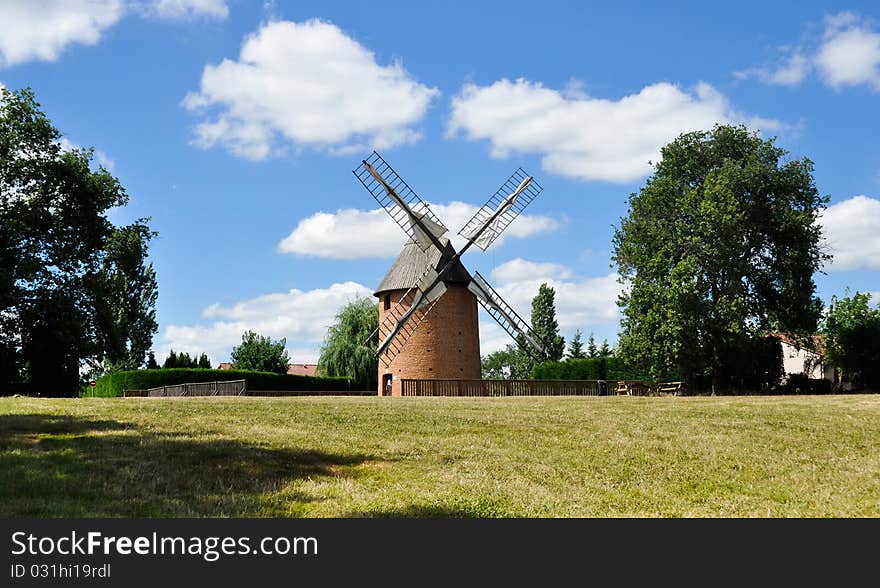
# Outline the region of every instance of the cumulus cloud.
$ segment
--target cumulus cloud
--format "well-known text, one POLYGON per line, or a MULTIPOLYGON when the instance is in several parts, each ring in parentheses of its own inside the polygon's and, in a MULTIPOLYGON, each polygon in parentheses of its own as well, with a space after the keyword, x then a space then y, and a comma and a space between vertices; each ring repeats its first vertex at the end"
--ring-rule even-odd
POLYGON ((341 307, 360 296, 372 296, 372 291, 365 286, 351 281, 332 285, 327 288, 305 291, 293 289, 285 293, 273 293, 242 301, 232 306, 210 305, 203 312, 203 318, 208 320, 208 324, 190 325, 170 325, 163 331, 160 344, 157 348, 157 356, 161 361, 170 349, 192 353, 207 353, 214 364, 227 360, 232 348, 240 343, 242 334, 247 330, 252 330, 274 339, 286 337, 289 353, 294 363, 312 363, 316 361, 326 332, 341 307))
POLYGON ((740 79, 754 78, 768 84, 794 86, 802 82, 814 69, 826 85, 838 89, 848 86, 869 86, 875 91, 880 91, 880 33, 875 28, 874 23, 851 12, 843 12, 826 17, 824 30, 821 36, 814 36, 797 48, 782 47, 783 59, 773 67, 753 67, 733 74, 740 79))
POLYGON ((880 271, 880 200, 862 195, 858 195, 828 207, 820 219, 833 260, 829 269, 834 270, 867 269, 880 271))
POLYGON ((114 24, 123 16, 124 8, 122 0, 45 0, 40 2, 24 1, 0 1, 0 65, 9 66, 35 60, 42 61, 55 61, 66 47, 72 44, 94 45, 98 42, 103 32, 114 24))
POLYGON ((339 153, 370 148, 387 148, 418 140, 421 133, 415 128, 439 90, 418 83, 408 74, 400 62, 380 66, 372 52, 347 35, 334 24, 316 19, 300 23, 284 21, 268 23, 246 38, 237 60, 225 59, 219 64, 205 66, 199 91, 189 93, 183 100, 184 107, 191 111, 204 114, 206 118, 196 126, 193 144, 202 148, 221 146, 237 156, 258 161, 289 146, 314 148, 339 153))
POLYGON ((220 20, 228 18, 229 12, 226 0, 153 0, 148 9, 148 13, 158 18, 170 20, 186 20, 201 17, 220 20))
MULTIPOLYGON (((526 322, 530 320, 532 299, 537 295, 540 284, 546 283, 555 289, 555 297, 557 317, 561 333, 571 333, 577 329, 591 332, 595 327, 614 325, 620 320, 616 303, 621 287, 616 273, 595 277, 578 277, 568 268, 557 263, 537 262, 516 258, 498 266, 491 273, 492 284, 503 298, 526 322)), ((509 336, 495 324, 491 318, 483 316, 481 320, 481 351, 484 355, 500 349, 512 342, 509 336)))
POLYGON ((715 123, 742 122, 768 130, 778 130, 783 125, 775 120, 747 117, 734 111, 725 97, 709 84, 700 82, 693 90, 684 90, 667 82, 647 86, 637 93, 613 100, 583 96, 582 92, 558 91, 525 79, 503 79, 487 86, 466 84, 453 100, 448 130, 450 137, 462 132, 468 140, 489 140, 492 156, 502 158, 515 153, 534 153, 542 156, 542 166, 549 172, 576 179, 621 182, 633 181, 651 172, 650 160, 658 161, 660 148, 683 132, 711 128, 715 123))
MULTIPOLYGON (((392 257, 398 254, 406 239, 405 235, 383 209, 368 210, 344 209, 334 213, 318 212, 300 221, 293 231, 279 243, 279 251, 313 257, 341 259, 392 257)), ((430 204, 431 208, 450 230, 448 234, 453 240, 453 244, 459 249, 465 242, 455 234, 476 212, 479 207, 455 201, 447 204, 430 204)), ((552 232, 561 225, 558 221, 546 216, 522 214, 510 225, 492 247, 497 247, 506 238, 522 238, 545 232, 552 232)))
POLYGON ((862 21, 853 13, 842 13, 827 19, 827 24, 822 43, 816 56, 816 64, 825 83, 835 89, 847 86, 868 85, 875 91, 880 91, 880 33, 872 29, 867 21, 862 21))
POLYGON ((773 67, 762 67, 750 68, 733 74, 740 79, 756 78, 766 84, 786 86, 794 86, 802 82, 813 68, 810 58, 798 52, 789 55, 773 67))

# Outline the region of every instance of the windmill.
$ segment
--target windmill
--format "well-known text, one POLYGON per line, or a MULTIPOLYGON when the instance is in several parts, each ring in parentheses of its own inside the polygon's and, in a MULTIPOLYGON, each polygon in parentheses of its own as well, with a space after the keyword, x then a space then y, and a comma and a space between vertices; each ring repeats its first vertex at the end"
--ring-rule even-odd
MULTIPOLYGON (((519 167, 458 232, 466 241, 459 252, 445 235, 449 231, 430 208, 375 150, 353 172, 371 195, 401 228, 409 238, 400 256, 375 295, 385 294, 384 305, 380 305, 379 344, 376 353, 380 360, 380 393, 391 388, 392 379, 398 376, 411 377, 451 378, 459 374, 452 366, 455 360, 469 365, 468 371, 459 365, 459 371, 466 376, 474 377, 474 349, 476 357, 476 377, 479 378, 479 340, 475 303, 471 313, 468 309, 469 300, 474 298, 496 322, 536 360, 547 358, 546 345, 532 329, 477 271, 472 276, 461 263, 461 257, 474 244, 484 252, 541 192, 541 186, 519 167), (397 373, 392 373, 392 366, 425 324, 433 322, 436 326, 434 339, 423 339, 422 349, 411 350, 409 366, 398 366, 397 373), (459 358, 463 348, 450 341, 458 336, 468 348, 467 358, 459 358), (419 364, 434 349, 430 365, 419 374, 419 364), (442 314, 433 310, 444 303, 447 307, 442 314), (453 298, 459 302, 453 305, 444 301, 453 298), (436 335, 437 330, 445 331, 444 336, 436 335), (391 292, 395 299, 392 305, 391 292)), ((422 329, 430 335, 431 329, 422 329)))

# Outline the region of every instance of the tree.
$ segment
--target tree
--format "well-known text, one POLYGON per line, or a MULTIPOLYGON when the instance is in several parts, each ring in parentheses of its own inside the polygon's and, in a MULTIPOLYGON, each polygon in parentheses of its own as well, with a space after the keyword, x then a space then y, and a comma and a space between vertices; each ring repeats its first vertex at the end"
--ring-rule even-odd
POLYGON ((492 379, 529 379, 535 363, 519 345, 507 344, 505 348, 481 357, 481 370, 483 378, 492 379))
POLYGON ((156 361, 155 354, 151 349, 148 353, 146 369, 158 369, 159 367, 156 361))
POLYGON ((99 349, 104 353, 103 362, 106 372, 141 368, 158 327, 155 308, 158 291, 155 271, 151 263, 146 264, 148 242, 156 235, 141 221, 128 226, 111 229, 104 250, 104 257, 100 268, 90 283, 99 349))
POLYGON ((808 159, 788 160, 783 149, 740 126, 718 125, 712 130, 684 134, 662 149, 662 159, 641 191, 630 195, 628 214, 615 229, 612 254, 625 288, 618 301, 623 313, 619 349, 624 356, 655 378, 707 379, 713 390, 723 391, 738 379, 740 350, 771 329, 806 334, 815 331, 821 307, 812 276, 829 257, 820 249, 821 228, 816 219, 829 200, 818 193, 812 176, 813 164, 808 159))
POLYGON ((197 364, 197 367, 201 369, 212 369, 211 363, 206 353, 202 353, 199 357, 197 364))
POLYGON ((335 317, 335 323, 329 328, 322 347, 318 363, 318 373, 324 376, 347 377, 366 390, 378 388, 378 361, 376 354, 378 343, 378 307, 370 298, 360 297, 346 304, 335 317))
POLYGON ((273 342, 269 337, 260 335, 248 329, 242 336, 242 341, 241 345, 234 347, 231 353, 231 361, 236 369, 253 370, 286 374, 290 360, 286 348, 286 337, 273 342))
POLYGON ((605 339, 602 344, 597 353, 597 356, 600 357, 605 358, 613 356, 613 351, 609 345, 607 339, 605 339))
MULTIPOLYGON (((99 367, 105 358, 119 350, 101 320, 96 287, 113 249, 116 229, 106 216, 110 209, 127 204, 128 196, 118 180, 102 167, 93 170, 93 149, 62 149, 61 135, 41 110, 31 90, 11 91, 1 88, 0 93, 0 383, 19 381, 30 383, 32 389, 46 395, 72 395, 77 392, 85 366, 99 367)), ((113 299, 118 282, 102 291, 113 299)), ((154 331, 136 334, 138 347, 142 338, 151 338, 154 331)), ((134 223, 146 228, 145 218, 134 223)))
POLYGON ((163 369, 171 369, 181 367, 178 363, 178 357, 174 350, 170 349, 168 354, 165 360, 162 365, 163 369))
POLYGON ((555 290, 542 282, 537 295, 533 298, 531 318, 532 328, 547 347, 548 357, 551 361, 559 361, 563 357, 565 346, 564 340, 559 334, 559 328, 556 320, 555 297, 555 290))
POLYGON ((591 333, 588 340, 587 351, 587 356, 591 358, 598 357, 598 350, 593 333, 591 333))
POLYGON ((569 359, 581 359, 586 357, 583 347, 581 330, 577 330, 569 344, 567 355, 569 359))
POLYGON ((856 386, 880 391, 880 308, 870 308, 871 294, 857 292, 853 295, 839 299, 833 296, 823 321, 823 330, 826 340, 826 359, 856 386))

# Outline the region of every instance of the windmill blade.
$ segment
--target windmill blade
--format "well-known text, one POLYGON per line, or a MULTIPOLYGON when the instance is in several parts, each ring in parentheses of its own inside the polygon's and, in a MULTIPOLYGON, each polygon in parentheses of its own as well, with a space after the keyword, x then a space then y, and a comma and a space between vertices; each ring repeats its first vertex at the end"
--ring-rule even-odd
POLYGON ((447 288, 443 282, 436 279, 438 274, 430 265, 419 280, 416 286, 407 290, 398 302, 389 310, 378 329, 380 336, 385 335, 376 352, 387 368, 403 348, 409 339, 413 335, 436 304, 437 300, 444 294, 447 288))
POLYGON ((459 232, 461 236, 467 239, 485 251, 532 201, 541 193, 542 187, 521 168, 518 168, 502 185, 465 225, 459 232))
POLYGON ((375 150, 362 164, 352 171, 379 204, 405 232, 425 252, 432 246, 443 250, 439 240, 448 230, 430 208, 387 163, 375 150))
POLYGON ((511 337, 518 341, 521 339, 526 341, 528 345, 525 351, 535 359, 541 362, 547 358, 546 347, 535 332, 531 328, 499 295, 478 272, 475 272, 472 279, 467 288, 475 295, 482 306, 511 337))

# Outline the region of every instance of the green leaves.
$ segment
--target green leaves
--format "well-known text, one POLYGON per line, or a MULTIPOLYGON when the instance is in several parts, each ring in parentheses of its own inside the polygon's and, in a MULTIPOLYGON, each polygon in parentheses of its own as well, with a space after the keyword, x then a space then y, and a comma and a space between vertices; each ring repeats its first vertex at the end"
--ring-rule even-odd
POLYGON ((824 319, 823 330, 826 336, 826 351, 828 360, 836 367, 841 369, 845 378, 856 386, 880 391, 880 308, 871 308, 871 294, 857 292, 853 295, 842 298, 833 297, 824 319))
POLYGON ((109 209, 127 204, 128 196, 118 180, 102 168, 92 171, 92 149, 61 149, 62 135, 54 128, 29 89, 13 92, 0 88, 0 383, 26 381, 37 392, 53 395, 75 395, 83 366, 95 371, 141 366, 155 330, 156 278, 151 266, 146 266, 147 245, 152 235, 144 218, 129 227, 116 228, 106 217, 109 209))
POLYGON ((346 377, 359 384, 365 390, 378 388, 378 360, 375 354, 378 343, 378 307, 373 300, 363 297, 354 300, 341 309, 336 316, 336 322, 329 329, 322 347, 317 369, 321 375, 327 376, 346 377))
POLYGON ((720 125, 711 130, 684 134, 662 149, 663 159, 638 194, 631 194, 629 212, 614 229, 613 257, 624 285, 630 287, 619 303, 624 315, 619 346, 623 355, 635 361, 642 370, 658 379, 676 372, 688 378, 709 377, 717 387, 730 387, 738 378, 737 353, 732 353, 774 326, 782 330, 805 333, 815 329, 821 306, 812 276, 828 258, 820 249, 821 230, 815 219, 828 200, 819 195, 812 178, 812 164, 808 159, 784 162, 786 152, 743 127, 720 125))
POLYGON ((259 335, 253 331, 248 330, 242 336, 242 341, 241 345, 234 347, 230 355, 232 363, 235 369, 269 372, 283 374, 287 372, 290 359, 285 348, 286 344, 285 338, 273 342, 269 337, 259 335))

